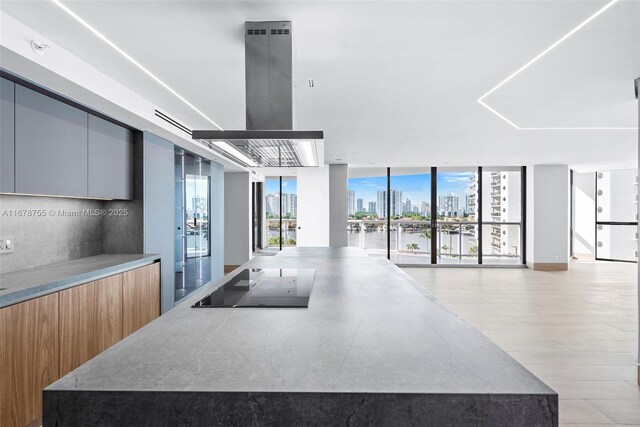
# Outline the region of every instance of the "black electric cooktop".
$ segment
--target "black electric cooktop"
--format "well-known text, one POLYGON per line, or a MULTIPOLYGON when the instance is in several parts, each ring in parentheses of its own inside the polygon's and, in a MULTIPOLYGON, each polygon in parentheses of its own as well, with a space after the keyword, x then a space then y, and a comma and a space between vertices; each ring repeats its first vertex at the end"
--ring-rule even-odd
POLYGON ((244 307, 308 307, 316 269, 289 269, 265 268, 263 269, 245 269, 192 306, 193 308, 244 307))

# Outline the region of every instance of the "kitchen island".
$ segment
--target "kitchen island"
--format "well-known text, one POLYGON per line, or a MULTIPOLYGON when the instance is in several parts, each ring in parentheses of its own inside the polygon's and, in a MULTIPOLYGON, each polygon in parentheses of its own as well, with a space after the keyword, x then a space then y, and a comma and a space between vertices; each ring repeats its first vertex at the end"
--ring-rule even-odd
POLYGON ((445 307, 389 260, 370 257, 357 248, 291 248, 274 257, 257 257, 235 271, 245 268, 314 268, 315 278, 308 308, 191 308, 191 305, 225 282, 225 278, 197 291, 181 304, 45 389, 43 426, 86 425, 483 425, 500 426, 558 425, 558 395, 487 338, 445 307))

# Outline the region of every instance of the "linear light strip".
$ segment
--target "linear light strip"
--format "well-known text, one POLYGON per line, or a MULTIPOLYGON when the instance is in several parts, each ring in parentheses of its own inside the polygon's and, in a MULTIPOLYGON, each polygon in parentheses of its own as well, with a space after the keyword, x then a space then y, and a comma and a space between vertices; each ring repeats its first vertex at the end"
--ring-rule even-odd
POLYGON ((159 84, 198 114, 219 129, 224 130, 220 126, 168 85, 119 47, 78 15, 67 7, 59 0, 50 0, 55 4, 82 25, 107 44, 124 57, 159 84))
POLYGON ((517 130, 634 130, 639 129, 636 127, 521 127, 493 108, 488 105, 484 100, 488 96, 504 85, 566 40, 618 2, 620 0, 612 0, 588 18, 533 58, 486 93, 476 101, 517 130))

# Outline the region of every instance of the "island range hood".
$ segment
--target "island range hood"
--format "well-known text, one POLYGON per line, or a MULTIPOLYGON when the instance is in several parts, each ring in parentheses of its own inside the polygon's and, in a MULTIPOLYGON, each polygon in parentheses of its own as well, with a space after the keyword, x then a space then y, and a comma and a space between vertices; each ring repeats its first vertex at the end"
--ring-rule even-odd
POLYGON ((245 22, 245 73, 246 95, 246 130, 192 130, 192 138, 199 141, 220 154, 230 158, 236 162, 251 167, 318 167, 321 162, 324 135, 322 131, 293 131, 292 33, 290 21, 245 22))

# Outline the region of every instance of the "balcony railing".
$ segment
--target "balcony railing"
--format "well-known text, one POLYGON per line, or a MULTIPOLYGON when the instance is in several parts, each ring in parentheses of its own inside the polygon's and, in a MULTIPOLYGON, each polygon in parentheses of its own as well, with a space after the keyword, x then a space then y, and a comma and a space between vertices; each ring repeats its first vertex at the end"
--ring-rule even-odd
MULTIPOLYGON (((429 263, 431 256, 431 240, 433 231, 429 220, 424 221, 401 219, 390 221, 390 250, 393 260, 400 263, 415 262, 429 263)), ((471 261, 478 258, 478 250, 479 226, 477 221, 439 221, 435 229, 437 245, 437 256, 441 263, 467 259, 471 261)), ((386 256, 387 242, 386 238, 387 220, 348 220, 349 246, 361 247, 371 254, 375 255, 386 256)), ((520 258, 519 237, 520 223, 512 222, 490 222, 482 225, 487 226, 502 226, 507 225, 518 226, 512 231, 518 233, 517 240, 518 244, 515 248, 511 244, 506 254, 502 249, 502 240, 515 237, 485 230, 483 256, 488 264, 493 260, 503 261, 508 260, 516 261, 520 258)))

